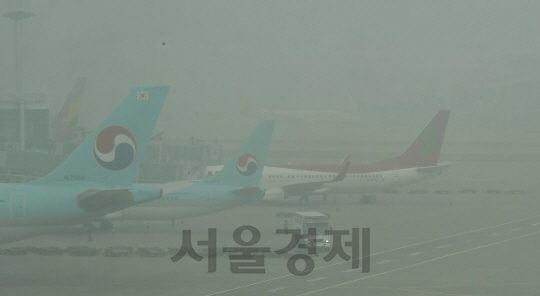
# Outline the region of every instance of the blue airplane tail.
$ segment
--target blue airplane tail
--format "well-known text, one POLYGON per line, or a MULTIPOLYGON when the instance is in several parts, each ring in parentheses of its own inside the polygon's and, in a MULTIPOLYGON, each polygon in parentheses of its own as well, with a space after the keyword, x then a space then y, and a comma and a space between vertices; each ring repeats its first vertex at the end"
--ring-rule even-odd
POLYGON ((216 183, 243 186, 246 187, 258 187, 260 183, 273 130, 275 122, 274 120, 263 120, 236 153, 223 168, 220 172, 212 176, 202 179, 201 182, 206 183, 216 183))
POLYGON ((167 94, 170 86, 138 86, 131 89, 130 93, 122 101, 104 120, 74 151, 66 160, 50 173, 28 184, 66 183, 73 182, 88 182, 106 184, 131 185, 134 181, 140 164, 167 94))

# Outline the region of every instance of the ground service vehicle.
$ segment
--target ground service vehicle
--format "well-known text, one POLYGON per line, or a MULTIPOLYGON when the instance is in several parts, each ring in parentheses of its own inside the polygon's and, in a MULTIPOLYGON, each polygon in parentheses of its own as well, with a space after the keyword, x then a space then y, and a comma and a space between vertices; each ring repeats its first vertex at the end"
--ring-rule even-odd
POLYGON ((293 216, 293 229, 299 229, 301 235, 298 246, 316 247, 317 252, 325 251, 329 251, 331 247, 330 238, 328 231, 330 230, 329 219, 327 215, 319 212, 295 212, 293 216), (310 232, 310 228, 314 229, 310 232))

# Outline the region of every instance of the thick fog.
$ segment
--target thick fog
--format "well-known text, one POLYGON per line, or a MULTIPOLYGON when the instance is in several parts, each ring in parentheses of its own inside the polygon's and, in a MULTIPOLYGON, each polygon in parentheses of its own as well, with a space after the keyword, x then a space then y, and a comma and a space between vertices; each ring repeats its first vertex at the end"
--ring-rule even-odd
POLYGON ((0 105, 0 139, 0 295, 305 295, 319 292, 336 295, 538 295, 540 262, 535 246, 540 243, 539 193, 540 133, 540 1, 325 1, 180 1, 0 0, 0 15, 19 10, 35 14, 22 22, 22 94, 45 94, 51 122, 59 112, 78 76, 87 78, 77 126, 93 131, 136 85, 171 85, 162 110, 157 102, 165 97, 168 87, 144 87, 131 92, 132 108, 148 118, 121 117, 133 128, 109 120, 70 155, 87 133, 72 127, 72 138, 55 142, 35 131, 37 119, 26 125, 26 133, 46 144, 19 151, 19 104, 6 103, 16 91, 15 22, 7 17, 0 18, 0 105), (371 272, 351 268, 351 261, 313 256, 316 266, 308 276, 291 274, 287 261, 274 253, 290 240, 277 229, 304 229, 298 211, 317 215, 316 230, 370 228, 371 272), (273 248, 265 262, 265 274, 233 274, 223 247, 234 247, 233 232, 242 225, 256 226, 262 237, 257 247, 273 248), (170 259, 182 245, 185 230, 191 230, 194 251, 211 252, 197 243, 208 241, 208 228, 217 228, 218 259, 216 273, 208 272, 206 252, 202 262, 186 257, 174 264, 170 259), (153 134, 142 122, 153 115, 158 118, 153 134), (252 140, 237 150, 255 128, 252 140), (91 248, 93 256, 76 252, 91 248), (4 243, 7 234, 17 237, 4 243))
MULTIPOLYGON (((383 122, 394 115, 418 128, 439 109, 449 108, 467 115, 456 114, 454 125, 483 127, 484 122, 531 126, 529 111, 538 109, 537 69, 540 64, 537 11, 540 5, 529 1, 309 1, 290 1, 277 3, 265 1, 114 1, 1 1, 2 12, 21 9, 37 15, 24 21, 22 46, 24 92, 46 93, 52 116, 58 111, 76 76, 88 76, 80 124, 91 129, 116 105, 131 87, 137 84, 171 84, 171 91, 156 130, 166 130, 169 137, 227 137, 241 139, 237 132, 247 133, 256 122, 242 103, 242 97, 248 98, 260 107, 281 110, 345 111, 383 122), (216 125, 228 130, 215 132, 216 125), (406 115, 396 115, 400 110, 410 112, 406 115), (497 88, 504 88, 498 96, 497 88)), ((4 17, 0 29, 2 41, 0 45, 3 69, 0 84, 4 93, 14 93, 14 22, 4 17)))

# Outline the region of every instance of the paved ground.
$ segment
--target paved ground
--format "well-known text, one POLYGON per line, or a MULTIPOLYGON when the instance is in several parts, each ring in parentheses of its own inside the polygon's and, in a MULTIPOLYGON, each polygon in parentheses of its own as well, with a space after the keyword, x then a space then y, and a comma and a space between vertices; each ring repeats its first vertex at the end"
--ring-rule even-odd
POLYGON ((351 269, 351 262, 345 262, 337 257, 327 263, 320 257, 314 258, 316 270, 306 276, 294 276, 287 271, 285 258, 265 258, 265 274, 232 274, 229 269, 230 259, 219 256, 216 273, 206 273, 206 258, 199 263, 187 257, 173 264, 168 257, 145 258, 134 255, 125 258, 53 256, 28 255, 20 256, 0 256, 0 285, 3 295, 319 295, 360 295, 536 295, 540 287, 540 258, 536 247, 540 242, 540 201, 538 197, 537 166, 532 163, 457 163, 439 178, 414 187, 402 188, 399 194, 378 194, 376 204, 362 205, 356 196, 332 196, 326 201, 314 198, 309 206, 302 207, 294 200, 273 204, 261 202, 207 216, 176 222, 174 229, 168 221, 156 222, 115 222, 115 233, 96 233, 93 242, 87 244, 85 235, 77 229, 66 233, 48 234, 1 246, 7 248, 14 246, 55 246, 88 245, 99 248, 123 245, 136 247, 157 246, 166 249, 180 246, 182 229, 193 230, 193 242, 206 239, 206 228, 216 227, 218 232, 218 247, 235 246, 232 237, 233 230, 242 225, 253 225, 261 231, 262 239, 256 246, 269 247, 273 250, 284 247, 288 242, 287 236, 275 235, 275 229, 283 226, 284 219, 274 217, 276 212, 304 210, 315 210, 330 213, 333 229, 371 228, 371 271, 367 273, 351 269), (457 191, 468 188, 486 189, 502 189, 502 194, 464 194, 457 191), (408 194, 408 189, 423 188, 430 190, 428 194, 408 194), (434 194, 435 189, 453 190, 451 194, 434 194), (527 194, 510 194, 513 189, 527 189, 527 194))

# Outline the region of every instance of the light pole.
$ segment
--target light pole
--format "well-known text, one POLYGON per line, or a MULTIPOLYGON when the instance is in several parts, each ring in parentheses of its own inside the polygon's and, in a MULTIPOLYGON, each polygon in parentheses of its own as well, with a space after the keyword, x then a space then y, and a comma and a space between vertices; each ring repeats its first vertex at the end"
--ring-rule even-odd
POLYGON ((19 102, 20 116, 20 144, 19 148, 21 152, 25 150, 25 121, 24 112, 25 108, 24 103, 22 92, 22 61, 21 44, 22 36, 23 20, 31 17, 36 15, 30 12, 20 11, 14 11, 3 14, 3 16, 9 18, 15 22, 15 34, 16 56, 16 96, 15 100, 19 102))

